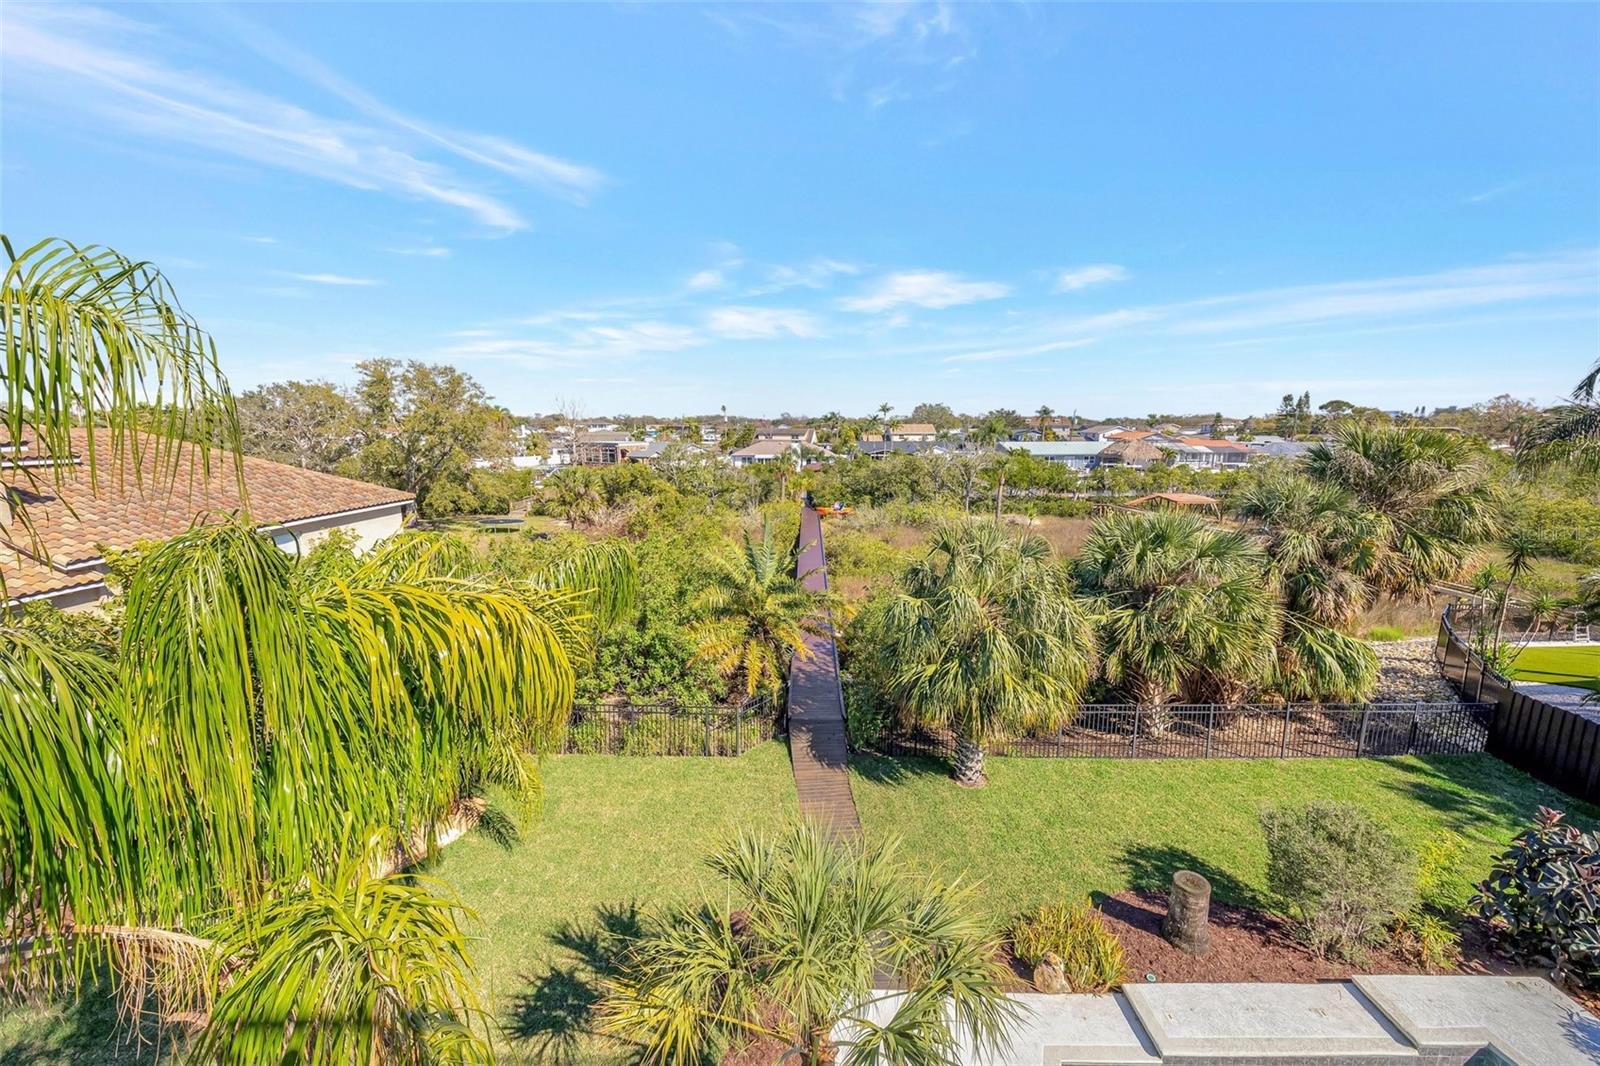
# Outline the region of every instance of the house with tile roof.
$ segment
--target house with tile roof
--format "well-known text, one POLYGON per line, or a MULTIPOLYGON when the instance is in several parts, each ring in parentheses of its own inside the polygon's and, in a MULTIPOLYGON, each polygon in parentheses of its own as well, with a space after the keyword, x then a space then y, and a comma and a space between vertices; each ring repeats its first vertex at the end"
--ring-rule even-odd
POLYGON ((109 438, 97 433, 95 443, 103 458, 93 479, 82 457, 87 447, 87 432, 74 430, 72 455, 59 458, 40 453, 26 440, 6 449, 0 467, 6 492, 0 505, 0 569, 8 605, 42 601, 64 608, 87 606, 107 596, 105 549, 126 550, 141 542, 166 540, 217 514, 246 511, 286 552, 304 553, 335 529, 352 532, 361 551, 403 528, 415 507, 413 493, 252 457, 239 457, 186 444, 177 446, 176 462, 158 458, 147 437, 137 456, 108 456, 109 438), (32 533, 12 519, 14 502, 25 505, 32 533))
POLYGON ((796 469, 800 468, 800 445, 794 442, 770 440, 757 441, 750 445, 733 451, 729 457, 734 466, 741 467, 764 463, 787 461, 796 469))

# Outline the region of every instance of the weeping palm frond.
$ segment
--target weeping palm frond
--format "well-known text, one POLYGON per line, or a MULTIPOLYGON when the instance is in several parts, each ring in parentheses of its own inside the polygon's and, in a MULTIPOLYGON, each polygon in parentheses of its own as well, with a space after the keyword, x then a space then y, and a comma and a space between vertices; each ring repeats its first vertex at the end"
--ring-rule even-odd
POLYGON ((365 873, 362 863, 351 863, 326 880, 315 874, 265 897, 248 922, 232 915, 222 923, 214 955, 214 983, 221 988, 195 1050, 198 1059, 232 1063, 296 1063, 356 1066, 371 1064, 492 1063, 486 1015, 474 991, 476 981, 458 916, 465 911, 447 888, 424 879, 376 878, 365 873))
POLYGON ((628 542, 616 539, 608 539, 589 544, 557 561, 549 570, 532 578, 533 583, 541 587, 582 593, 588 598, 597 629, 602 631, 614 625, 631 611, 639 590, 639 573, 637 556, 628 542))
MULTIPOLYGON (((176 475, 185 439, 217 443, 237 451, 238 431, 231 398, 210 337, 184 311, 166 278, 149 263, 133 261, 110 249, 47 238, 17 253, 7 237, 0 236, 7 262, 0 294, 0 327, 5 333, 4 430, 8 442, 28 442, 30 455, 72 456, 72 430, 81 426, 88 442, 83 460, 93 487, 108 461, 119 478, 129 469, 137 480, 146 476, 146 465, 162 477, 176 475)), ((30 480, 62 486, 72 466, 57 464, 41 468, 18 468, 30 480)), ((8 523, 29 531, 26 502, 19 500, 8 523)), ((208 472, 212 453, 203 448, 188 450, 208 472)))

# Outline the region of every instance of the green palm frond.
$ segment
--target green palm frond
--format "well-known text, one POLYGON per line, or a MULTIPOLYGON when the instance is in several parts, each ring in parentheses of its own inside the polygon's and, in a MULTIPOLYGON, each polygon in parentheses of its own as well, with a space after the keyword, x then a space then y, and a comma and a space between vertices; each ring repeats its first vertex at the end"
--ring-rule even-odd
POLYGON ((266 897, 248 921, 226 918, 217 943, 215 984, 222 988, 194 1052, 199 1059, 255 1066, 293 1062, 316 1066, 362 1066, 369 1063, 492 1063, 487 1019, 476 994, 476 980, 458 916, 466 912, 443 886, 419 878, 373 877, 356 861, 326 880, 314 875, 266 897))

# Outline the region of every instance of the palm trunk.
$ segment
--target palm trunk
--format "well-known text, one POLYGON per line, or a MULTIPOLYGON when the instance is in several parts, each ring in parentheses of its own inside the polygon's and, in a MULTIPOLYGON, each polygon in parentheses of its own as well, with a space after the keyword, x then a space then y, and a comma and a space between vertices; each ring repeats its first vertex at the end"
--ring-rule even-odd
POLYGON ((954 767, 954 775, 957 782, 964 787, 983 787, 986 783, 986 776, 984 772, 984 752, 982 746, 959 734, 955 740, 954 767))
POLYGON ((1002 513, 1002 502, 1005 484, 1005 476, 1003 471, 998 475, 995 503, 995 520, 997 523, 1001 521, 1002 513))

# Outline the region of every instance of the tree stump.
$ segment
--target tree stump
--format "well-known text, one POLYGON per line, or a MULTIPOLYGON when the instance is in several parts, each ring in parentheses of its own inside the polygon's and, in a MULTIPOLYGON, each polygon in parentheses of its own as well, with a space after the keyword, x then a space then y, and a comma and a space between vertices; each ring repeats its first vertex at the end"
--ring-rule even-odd
POLYGON ((1198 956, 1204 955, 1209 951, 1210 943, 1209 908, 1211 895, 1211 886, 1205 877, 1192 871, 1180 870, 1173 875, 1168 904, 1168 911, 1162 926, 1162 934, 1166 940, 1186 953, 1198 956))
POLYGON ((1071 990, 1065 975, 1063 960, 1053 952, 1046 952, 1034 968, 1033 975, 1034 986, 1039 992, 1047 994, 1065 994, 1071 990))

